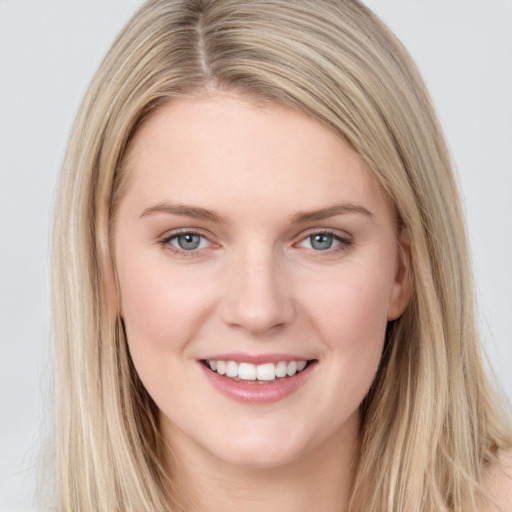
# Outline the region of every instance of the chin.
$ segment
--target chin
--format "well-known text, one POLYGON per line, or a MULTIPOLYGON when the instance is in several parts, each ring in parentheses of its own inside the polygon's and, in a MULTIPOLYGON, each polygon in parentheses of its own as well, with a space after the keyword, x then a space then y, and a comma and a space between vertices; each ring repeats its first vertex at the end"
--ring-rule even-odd
POLYGON ((225 463, 242 468, 253 470, 278 468, 294 462, 300 457, 300 451, 294 450, 283 450, 275 446, 270 449, 253 447, 244 447, 240 449, 233 449, 227 458, 225 454, 221 457, 225 463))
POLYGON ((247 469, 268 469, 280 467, 296 461, 307 453, 309 447, 307 442, 292 434, 289 430, 284 434, 275 430, 271 433, 262 429, 257 432, 251 432, 248 436, 234 435, 226 436, 223 446, 211 447, 210 452, 228 464, 247 469))

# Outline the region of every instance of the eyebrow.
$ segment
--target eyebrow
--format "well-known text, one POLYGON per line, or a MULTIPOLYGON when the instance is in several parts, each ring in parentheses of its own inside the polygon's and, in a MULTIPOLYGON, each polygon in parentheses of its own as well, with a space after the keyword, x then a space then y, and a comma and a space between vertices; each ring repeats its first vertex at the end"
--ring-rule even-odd
POLYGON ((317 210, 314 210, 299 212, 292 217, 291 221, 293 224, 297 224, 321 220, 339 215, 346 214, 355 213, 364 215, 373 219, 374 214, 363 206, 351 203, 341 203, 317 210))
MULTIPOLYGON (((190 217, 195 219, 204 220, 216 223, 226 223, 226 220, 221 216, 213 211, 198 207, 188 205, 174 204, 163 202, 152 207, 145 209, 141 215, 141 217, 157 214, 167 214, 190 217)), ((326 207, 321 209, 298 212, 291 219, 291 224, 298 224, 321 220, 335 216, 345 214, 357 213, 371 218, 375 217, 373 213, 364 207, 353 203, 342 203, 326 207)))
POLYGON ((217 223, 222 223, 226 221, 219 215, 212 211, 202 208, 193 206, 177 204, 171 204, 166 202, 162 202, 152 207, 145 209, 141 215, 141 217, 157 214, 169 214, 189 217, 201 220, 204 220, 217 223))

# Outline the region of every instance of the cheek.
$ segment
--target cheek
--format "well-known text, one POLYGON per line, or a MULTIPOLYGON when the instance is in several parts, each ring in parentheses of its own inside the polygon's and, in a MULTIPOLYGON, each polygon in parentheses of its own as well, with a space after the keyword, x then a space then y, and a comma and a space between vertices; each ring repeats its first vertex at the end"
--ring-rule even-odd
POLYGON ((341 412, 356 408, 367 393, 374 379, 380 362, 385 338, 390 281, 387 277, 366 270, 360 271, 354 268, 349 272, 343 272, 308 289, 308 316, 315 325, 315 330, 320 334, 326 354, 325 360, 332 364, 326 372, 334 376, 336 383, 332 390, 334 396, 325 396, 325 400, 335 400, 346 405, 339 408, 341 412), (339 390, 343 390, 342 397, 339 390))
POLYGON ((152 372, 159 366, 163 366, 167 356, 175 355, 186 349, 187 341, 193 338, 195 331, 200 323, 200 317, 205 314, 211 299, 203 280, 195 279, 188 274, 184 277, 184 272, 163 263, 138 261, 137 255, 132 253, 129 258, 118 258, 117 265, 121 296, 121 313, 124 321, 128 342, 134 363, 140 374, 145 373, 149 366, 152 372))
POLYGON ((355 344, 359 346, 376 341, 380 342, 383 337, 387 323, 387 315, 391 283, 388 277, 376 272, 372 272, 365 268, 349 268, 341 273, 316 283, 305 294, 311 318, 316 319, 317 327, 324 332, 335 346, 340 345, 348 349, 355 344))
POLYGON ((384 289, 377 286, 375 282, 362 284, 358 281, 358 288, 352 291, 344 290, 337 297, 333 297, 331 308, 326 319, 326 326, 329 330, 331 343, 330 347, 336 357, 342 358, 348 373, 352 375, 355 385, 360 381, 363 386, 369 386, 372 382, 381 357, 384 342, 387 323, 387 297, 384 289))

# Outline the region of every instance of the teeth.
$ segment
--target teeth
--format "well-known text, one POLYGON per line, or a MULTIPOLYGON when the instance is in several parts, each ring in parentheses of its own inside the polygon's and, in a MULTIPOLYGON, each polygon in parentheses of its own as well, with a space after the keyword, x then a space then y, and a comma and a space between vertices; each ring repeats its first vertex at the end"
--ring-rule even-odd
MULTIPOLYGON (((223 375, 226 373, 226 362, 222 361, 213 361, 214 365, 216 365, 216 370, 218 374, 223 375)), ((212 366, 211 361, 210 363, 210 367, 211 367, 213 371, 214 369, 212 366)))
POLYGON ((215 371, 219 374, 232 378, 237 378, 241 380, 254 381, 272 381, 278 378, 283 378, 287 376, 292 376, 301 371, 306 367, 307 361, 303 360, 299 361, 280 361, 276 364, 272 363, 268 363, 257 365, 245 362, 238 363, 234 361, 208 360, 207 362, 211 370, 215 371))
POLYGON ((258 380, 267 381, 271 381, 275 379, 276 375, 275 369, 275 365, 272 363, 265 363, 267 364, 258 365, 257 368, 257 378, 258 380))
POLYGON ((246 363, 239 363, 238 368, 238 376, 240 379, 249 380, 255 380, 257 375, 257 369, 255 365, 254 364, 246 363))
POLYGON ((288 363, 287 370, 287 375, 289 376, 293 376, 296 372, 297 374, 297 363, 296 361, 292 361, 288 363))
POLYGON ((287 363, 283 361, 277 363, 275 372, 276 376, 281 378, 286 376, 287 374, 287 363))
POLYGON ((229 377, 234 377, 238 376, 238 365, 236 362, 232 361, 228 361, 226 364, 226 376, 229 377))

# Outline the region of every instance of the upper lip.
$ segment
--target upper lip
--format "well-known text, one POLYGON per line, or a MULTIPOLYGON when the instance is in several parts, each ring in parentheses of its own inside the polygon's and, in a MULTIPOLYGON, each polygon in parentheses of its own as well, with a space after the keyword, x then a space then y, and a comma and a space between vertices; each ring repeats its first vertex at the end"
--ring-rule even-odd
POLYGON ((257 365, 267 363, 276 363, 280 361, 284 361, 288 362, 293 361, 308 361, 313 359, 313 358, 300 355, 281 353, 252 354, 236 352, 234 353, 229 353, 217 354, 202 358, 202 360, 233 361, 238 363, 245 362, 257 365))

